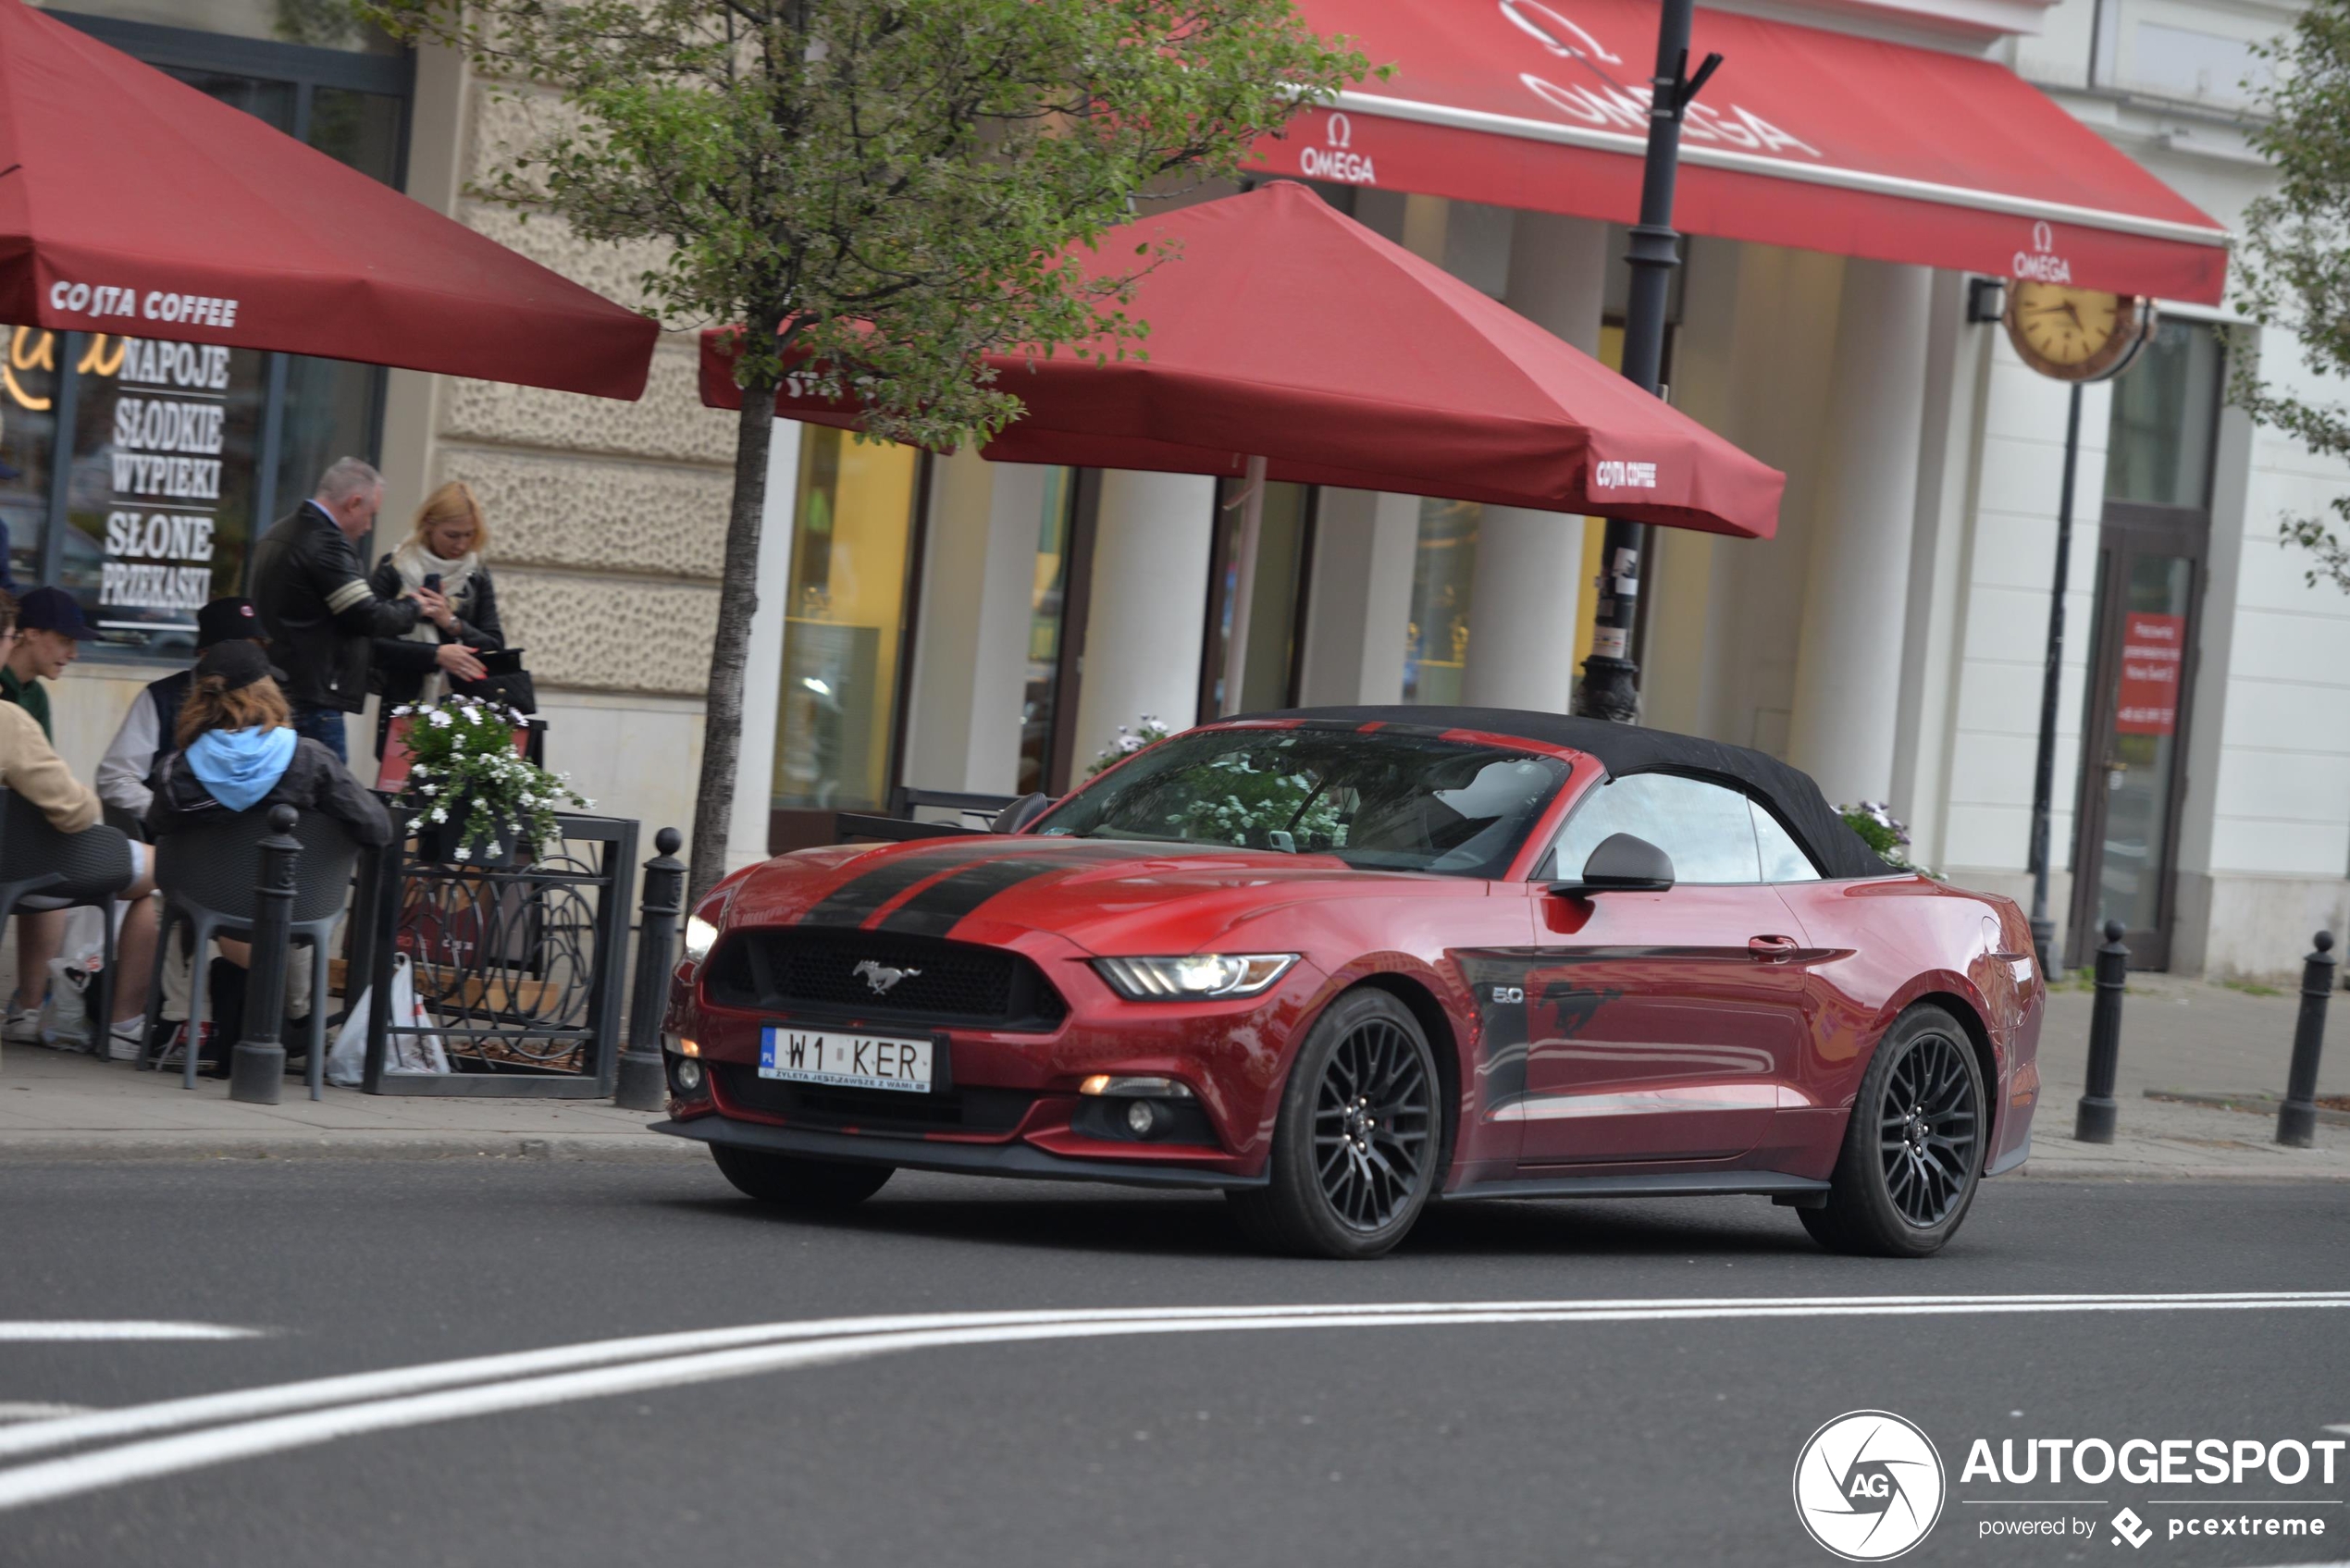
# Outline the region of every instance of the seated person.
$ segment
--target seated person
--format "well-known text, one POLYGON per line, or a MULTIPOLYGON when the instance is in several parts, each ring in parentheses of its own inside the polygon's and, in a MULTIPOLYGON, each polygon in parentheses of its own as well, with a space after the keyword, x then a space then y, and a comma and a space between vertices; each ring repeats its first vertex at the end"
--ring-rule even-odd
MULTIPOLYGON (((0 845, 0 880, 18 881, 56 872, 64 881, 19 902, 20 920, 43 921, 57 929, 39 945, 20 940, 19 947, 43 946, 36 963, 20 969, 17 995, 7 1021, 6 1039, 19 1043, 39 1041, 39 1010, 47 982, 47 961, 62 939, 62 917, 43 914, 109 894, 130 904, 118 939, 111 1042, 100 1043, 111 1055, 134 1056, 140 1043, 144 999, 154 957, 155 913, 148 896, 154 889, 150 851, 116 829, 100 825, 100 801, 90 789, 74 779, 32 711, 16 702, 0 702, 0 781, 12 797, 4 846, 0 845)), ((0 660, 11 653, 19 636, 15 601, 0 592, 0 660)))
MULTIPOLYGON (((216 644, 199 659, 175 729, 179 749, 159 766, 145 825, 153 840, 282 804, 336 818, 363 846, 378 847, 390 841, 390 819, 382 805, 357 783, 340 759, 320 743, 294 734, 289 708, 261 644, 241 639, 216 644)), ((186 1017, 184 938, 176 945, 166 972, 167 1011, 186 1017)), ((289 963, 289 1019, 308 1014, 308 966, 289 963)), ((241 966, 250 960, 246 944, 222 942, 223 955, 241 966)))
MULTIPOLYGON (((195 676, 192 669, 174 673, 149 684, 127 712, 111 745, 96 767, 93 783, 101 802, 142 827, 152 801, 155 779, 163 759, 176 748, 173 739, 179 713, 195 676)), ((218 598, 205 604, 197 612, 197 656, 221 643, 235 640, 266 641, 251 601, 241 598, 218 598)))

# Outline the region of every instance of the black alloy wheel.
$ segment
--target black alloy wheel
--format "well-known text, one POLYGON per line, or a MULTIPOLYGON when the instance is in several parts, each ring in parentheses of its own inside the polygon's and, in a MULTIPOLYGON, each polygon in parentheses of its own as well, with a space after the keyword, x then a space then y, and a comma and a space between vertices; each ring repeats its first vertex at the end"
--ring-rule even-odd
POLYGON ((1925 1256, 1944 1246, 1963 1220, 1978 1187, 1985 1160, 1988 1117, 1984 1081, 1972 1041, 1954 1018, 1939 1007, 1924 1005, 1901 1015, 1880 1041, 1855 1102, 1825 1205, 1799 1211, 1808 1232, 1833 1250, 1879 1256, 1925 1256))
POLYGON ((1231 1194, 1236 1213, 1252 1239, 1278 1252, 1335 1258, 1368 1258, 1387 1252, 1407 1233, 1436 1185, 1441 1141, 1436 1062, 1418 1022, 1398 1000, 1381 990, 1352 992, 1329 1007, 1301 1045, 1284 1093, 1267 1188, 1231 1194))
POLYGON ((893 1166, 805 1159, 719 1143, 711 1143, 709 1148, 723 1176, 743 1194, 767 1205, 803 1212, 835 1212, 852 1207, 878 1191, 895 1171, 893 1166))

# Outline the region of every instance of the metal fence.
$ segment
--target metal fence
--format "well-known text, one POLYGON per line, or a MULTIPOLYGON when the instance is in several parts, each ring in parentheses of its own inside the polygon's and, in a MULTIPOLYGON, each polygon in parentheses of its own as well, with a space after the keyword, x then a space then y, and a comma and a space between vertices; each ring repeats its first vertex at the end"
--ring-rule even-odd
POLYGON ((559 813, 559 837, 510 866, 485 867, 414 860, 410 853, 414 811, 394 806, 394 842, 364 862, 355 901, 350 953, 371 998, 364 1088, 373 1093, 602 1098, 614 1092, 636 881, 639 824, 632 820, 559 813), (437 1035, 451 1071, 408 1071, 396 1064, 416 1050, 395 1051, 394 1041, 420 1042, 437 1035), (391 1018, 395 953, 408 956, 421 1018, 391 1018))

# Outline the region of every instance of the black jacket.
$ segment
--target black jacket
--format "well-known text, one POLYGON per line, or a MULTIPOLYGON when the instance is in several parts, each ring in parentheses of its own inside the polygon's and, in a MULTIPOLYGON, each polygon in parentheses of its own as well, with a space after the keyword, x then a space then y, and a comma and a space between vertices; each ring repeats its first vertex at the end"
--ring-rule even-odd
MULTIPOLYGON (((305 737, 299 739, 288 767, 267 796, 248 809, 261 812, 279 804, 293 806, 298 811, 322 813, 342 821, 357 843, 377 848, 390 841, 390 821, 383 805, 356 781, 345 766, 320 744, 305 737)), ((183 755, 175 751, 160 764, 158 781, 146 821, 150 837, 158 840, 181 829, 201 826, 241 815, 215 799, 203 781, 190 769, 183 755)))
MULTIPOLYGON (((437 666, 438 647, 457 641, 477 651, 501 649, 505 647, 493 584, 487 567, 477 565, 451 601, 460 626, 455 636, 436 627, 437 640, 429 643, 399 638, 377 637, 373 650, 374 673, 386 707, 415 700, 437 666)), ((379 600, 394 600, 405 587, 390 554, 380 559, 370 578, 370 588, 379 600)))
POLYGON ((415 624, 422 609, 414 599, 380 600, 369 588, 362 560, 352 545, 322 510, 308 501, 272 526, 255 547, 254 599, 275 663, 287 673, 286 695, 292 703, 357 712, 365 707, 374 639, 399 637, 415 624))

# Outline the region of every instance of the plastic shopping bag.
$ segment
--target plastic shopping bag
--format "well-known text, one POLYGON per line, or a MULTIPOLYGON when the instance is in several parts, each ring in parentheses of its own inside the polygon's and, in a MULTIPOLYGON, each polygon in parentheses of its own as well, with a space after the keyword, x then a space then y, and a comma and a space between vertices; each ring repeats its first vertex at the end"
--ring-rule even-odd
MULTIPOLYGON (((327 1080, 341 1086, 354 1086, 363 1082, 373 998, 371 991, 362 993, 350 1009, 330 1047, 326 1066, 327 1080)), ((414 1034, 392 1033, 388 1037, 387 1073, 445 1074, 452 1071, 441 1038, 436 1033, 414 1034)), ((433 1020, 415 996, 410 959, 403 954, 394 955, 389 1019, 390 1025, 428 1028, 433 1020)))
POLYGON ((59 1049, 90 1050, 93 1034, 86 1007, 103 963, 105 911, 87 905, 66 910, 66 932, 59 957, 49 961, 47 995, 41 1011, 40 1026, 43 1042, 59 1049))

